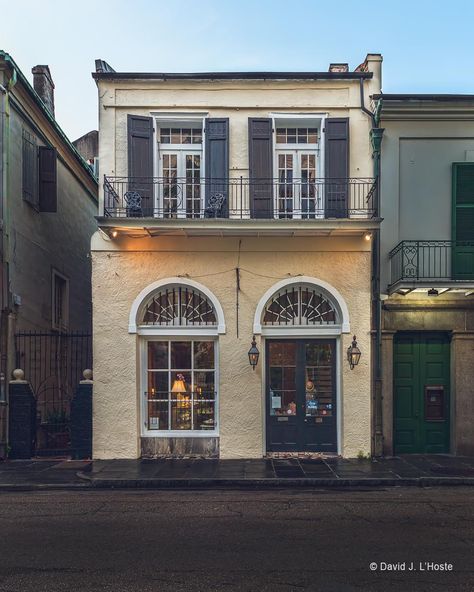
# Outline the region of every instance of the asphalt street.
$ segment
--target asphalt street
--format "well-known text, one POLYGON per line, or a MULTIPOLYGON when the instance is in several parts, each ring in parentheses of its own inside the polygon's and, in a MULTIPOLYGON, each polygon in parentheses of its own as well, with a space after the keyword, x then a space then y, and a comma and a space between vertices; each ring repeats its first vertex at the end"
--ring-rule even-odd
POLYGON ((260 592, 315 591, 333 592, 382 590, 386 592, 474 591, 474 488, 455 487, 429 488, 410 488, 357 490, 191 491, 101 491, 0 493, 0 592, 54 591, 167 592, 256 591, 260 592))

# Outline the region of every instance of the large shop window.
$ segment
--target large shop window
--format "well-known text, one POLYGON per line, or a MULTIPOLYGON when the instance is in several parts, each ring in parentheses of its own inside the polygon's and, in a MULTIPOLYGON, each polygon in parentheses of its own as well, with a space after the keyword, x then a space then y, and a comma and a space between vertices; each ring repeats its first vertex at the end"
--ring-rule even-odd
POLYGON ((147 408, 147 429, 155 431, 181 431, 191 432, 214 431, 216 427, 216 360, 215 341, 209 340, 155 340, 147 342, 147 390, 146 394, 147 408))

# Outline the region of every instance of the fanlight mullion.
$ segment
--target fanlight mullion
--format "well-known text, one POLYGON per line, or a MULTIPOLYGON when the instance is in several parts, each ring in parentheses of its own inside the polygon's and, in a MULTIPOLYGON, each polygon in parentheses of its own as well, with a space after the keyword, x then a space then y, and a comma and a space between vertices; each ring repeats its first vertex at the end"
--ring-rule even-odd
POLYGON ((328 324, 335 324, 337 320, 337 314, 335 309, 331 302, 325 297, 314 289, 306 286, 299 286, 290 291, 286 290, 276 293, 267 304, 264 310, 263 320, 263 324, 268 325, 287 325, 300 326, 328 324))
POLYGON ((216 326, 217 320, 214 308, 211 302, 199 291, 180 286, 175 286, 162 289, 156 294, 152 298, 146 305, 142 320, 142 323, 146 325, 185 326, 216 326))

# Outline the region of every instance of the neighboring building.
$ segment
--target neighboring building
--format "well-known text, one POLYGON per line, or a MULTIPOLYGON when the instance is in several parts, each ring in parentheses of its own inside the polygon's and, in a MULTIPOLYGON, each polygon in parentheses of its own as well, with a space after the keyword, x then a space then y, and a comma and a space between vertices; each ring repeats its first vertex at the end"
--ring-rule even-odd
POLYGON ((363 101, 380 92, 382 56, 370 53, 363 64, 351 73, 345 64, 332 65, 327 73, 217 73, 185 74, 119 73, 99 59, 94 75, 99 95, 100 229, 92 238, 94 342, 94 458, 108 458, 192 454, 222 457, 260 457, 269 452, 300 451, 338 453, 348 457, 371 452, 371 236, 379 227, 371 141, 372 116, 363 101), (361 353, 360 363, 352 370, 346 357, 355 333, 361 353), (260 358, 254 372, 250 366, 248 352, 254 333, 260 358))
POLYGON ((98 175, 98 130, 92 130, 76 140, 72 142, 76 149, 82 157, 93 169, 97 178, 98 175))
POLYGON ((381 289, 383 301, 382 326, 383 412, 384 451, 387 455, 405 453, 451 453, 463 455, 474 455, 474 365, 472 361, 474 350, 474 95, 393 95, 383 94, 373 97, 384 133, 382 148, 381 195, 381 289))
POLYGON ((37 391, 38 419, 42 426, 54 415, 54 422, 68 413, 57 397, 59 388, 63 393, 65 386, 51 376, 50 368, 58 366, 68 373, 74 361, 65 356, 66 335, 74 331, 91 332, 90 238, 97 228, 97 183, 90 168, 71 144, 54 118, 54 86, 48 66, 33 67, 34 89, 29 83, 9 54, 0 51, 0 175, 1 261, 1 361, 2 383, 0 437, 0 457, 5 453, 7 406, 7 385, 13 369, 19 364, 27 373, 26 378, 32 381, 31 372, 36 372, 49 359, 49 366, 42 380, 41 394, 37 391), (52 344, 62 344, 53 351, 52 344), (38 332, 27 337, 25 332, 38 332))

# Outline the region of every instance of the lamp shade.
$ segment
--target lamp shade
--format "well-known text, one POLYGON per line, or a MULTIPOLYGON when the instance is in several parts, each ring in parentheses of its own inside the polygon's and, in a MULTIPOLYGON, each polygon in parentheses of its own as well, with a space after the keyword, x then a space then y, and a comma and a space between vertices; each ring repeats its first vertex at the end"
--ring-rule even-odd
POLYGON ((185 393, 187 389, 186 388, 184 377, 182 374, 177 374, 177 376, 173 383, 171 390, 172 393, 185 393))
POLYGON ((361 352, 357 345, 356 337, 354 334, 353 340, 351 346, 348 347, 347 352, 347 359, 351 370, 358 365, 361 356, 361 352))

